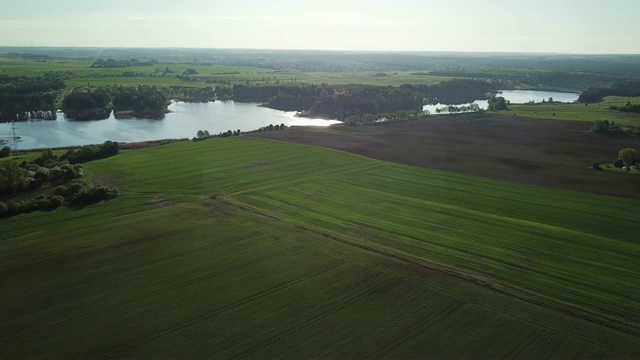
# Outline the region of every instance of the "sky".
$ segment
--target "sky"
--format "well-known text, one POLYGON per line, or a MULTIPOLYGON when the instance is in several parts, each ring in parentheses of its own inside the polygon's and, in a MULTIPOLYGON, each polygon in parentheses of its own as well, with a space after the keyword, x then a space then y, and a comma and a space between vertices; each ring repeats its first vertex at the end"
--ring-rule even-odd
POLYGON ((213 0, 112 0, 100 1, 74 0, 19 0, 3 2, 0 13, 0 46, 145 47, 296 49, 386 51, 530 52, 605 54, 640 54, 640 0, 438 0, 326 0, 304 1, 282 0, 213 0))

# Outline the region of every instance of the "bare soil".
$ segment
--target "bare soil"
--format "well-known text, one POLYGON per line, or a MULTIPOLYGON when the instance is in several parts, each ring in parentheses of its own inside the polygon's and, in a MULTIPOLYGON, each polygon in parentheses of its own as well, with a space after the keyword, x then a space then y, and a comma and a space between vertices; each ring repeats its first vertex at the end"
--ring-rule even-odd
POLYGON ((607 163, 615 161, 619 150, 628 147, 640 150, 640 139, 632 137, 617 137, 590 133, 592 123, 588 122, 537 119, 484 113, 430 117, 420 120, 360 127, 298 128, 251 134, 250 136, 326 147, 350 152, 380 160, 501 180, 592 193, 629 197, 640 199, 640 177, 634 174, 600 171, 590 168, 594 162, 607 163))

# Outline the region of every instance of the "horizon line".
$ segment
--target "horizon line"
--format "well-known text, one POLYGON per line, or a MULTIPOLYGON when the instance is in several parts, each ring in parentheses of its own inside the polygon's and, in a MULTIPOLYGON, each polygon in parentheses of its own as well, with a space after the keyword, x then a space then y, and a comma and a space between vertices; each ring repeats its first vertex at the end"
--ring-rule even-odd
POLYGON ((444 50, 366 50, 326 49, 298 48, 237 48, 195 47, 173 46, 160 47, 134 46, 85 46, 63 45, 0 45, 0 49, 11 48, 32 49, 122 49, 161 50, 209 50, 246 51, 305 52, 332 52, 355 53, 404 54, 429 53, 471 54, 522 55, 535 55, 578 56, 638 56, 640 53, 580 53, 545 51, 502 51, 494 50, 488 51, 444 50))

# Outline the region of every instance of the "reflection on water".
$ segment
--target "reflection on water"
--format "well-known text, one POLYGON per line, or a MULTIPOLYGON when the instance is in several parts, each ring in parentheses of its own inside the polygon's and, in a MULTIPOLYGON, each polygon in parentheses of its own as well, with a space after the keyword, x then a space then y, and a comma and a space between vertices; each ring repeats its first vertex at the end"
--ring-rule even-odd
MULTIPOLYGON (((510 104, 524 104, 532 102, 539 103, 545 101, 549 101, 550 97, 555 102, 571 103, 577 101, 579 94, 577 93, 562 92, 527 90, 503 90, 497 95, 504 97, 510 104)), ((465 110, 459 111, 450 111, 449 107, 453 105, 459 109, 464 108, 478 107, 478 109, 485 110, 488 108, 488 101, 483 99, 481 100, 477 100, 472 103, 458 104, 431 104, 423 106, 423 110, 428 110, 432 115, 443 114, 448 114, 454 112, 470 112, 465 110)))

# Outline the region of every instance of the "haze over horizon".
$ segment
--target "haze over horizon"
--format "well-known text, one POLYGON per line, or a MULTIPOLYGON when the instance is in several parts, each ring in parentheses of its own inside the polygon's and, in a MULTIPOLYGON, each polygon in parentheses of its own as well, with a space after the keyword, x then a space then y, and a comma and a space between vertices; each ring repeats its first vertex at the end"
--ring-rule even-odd
POLYGON ((271 1, 241 0, 230 2, 189 0, 185 1, 149 0, 133 1, 114 0, 102 3, 68 0, 63 3, 39 0, 25 0, 6 4, 0 16, 0 46, 137 47, 153 47, 259 49, 290 49, 366 51, 521 52, 596 54, 640 54, 640 44, 637 40, 640 29, 636 16, 640 11, 640 2, 629 0, 596 1, 592 0, 538 1, 515 0, 508 2, 493 0, 482 2, 463 0, 453 2, 408 0, 389 1, 331 0, 310 3, 302 1, 282 0, 271 1))

